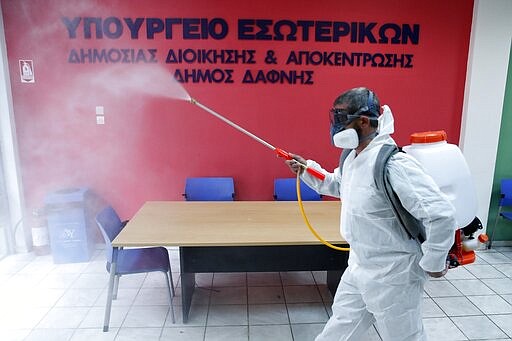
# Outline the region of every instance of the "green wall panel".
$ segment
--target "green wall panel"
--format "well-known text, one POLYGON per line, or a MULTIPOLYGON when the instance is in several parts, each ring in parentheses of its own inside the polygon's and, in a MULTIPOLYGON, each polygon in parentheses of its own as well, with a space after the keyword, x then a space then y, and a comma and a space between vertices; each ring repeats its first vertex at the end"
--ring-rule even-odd
POLYGON ((496 230, 494 237, 494 241, 512 241, 512 221, 507 221, 502 218, 496 219, 498 208, 500 192, 500 181, 504 178, 512 178, 512 48, 509 61, 507 80, 501 125, 497 155, 491 200, 487 225, 487 234, 490 236, 497 220, 496 230))

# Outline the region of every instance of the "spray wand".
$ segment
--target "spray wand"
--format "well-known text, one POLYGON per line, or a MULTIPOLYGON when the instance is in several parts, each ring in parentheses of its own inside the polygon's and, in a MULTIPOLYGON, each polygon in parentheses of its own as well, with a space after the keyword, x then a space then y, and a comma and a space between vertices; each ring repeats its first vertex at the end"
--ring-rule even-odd
MULTIPOLYGON (((274 146, 243 128, 219 114, 218 113, 202 104, 193 98, 190 98, 190 103, 196 105, 212 115, 216 117, 246 135, 252 138, 258 142, 262 144, 268 148, 273 150, 279 158, 280 157, 284 158, 287 160, 292 160, 293 158, 291 154, 287 152, 282 149, 274 147, 274 146)), ((322 181, 325 179, 325 175, 317 170, 297 161, 308 173, 322 181)))
MULTIPOLYGON (((274 151, 278 157, 282 157, 288 160, 292 160, 293 158, 291 154, 279 148, 277 148, 255 135, 246 130, 209 108, 198 102, 197 100, 190 98, 190 103, 194 104, 241 132, 274 151)), ((339 251, 348 251, 351 249, 347 247, 339 247, 332 244, 322 238, 311 225, 307 217, 303 206, 300 189, 300 182, 299 173, 297 173, 297 177, 296 186, 298 201, 301 213, 306 224, 313 235, 326 246, 339 251)), ((297 161, 308 173, 322 181, 325 179, 325 175, 317 170, 297 161)))

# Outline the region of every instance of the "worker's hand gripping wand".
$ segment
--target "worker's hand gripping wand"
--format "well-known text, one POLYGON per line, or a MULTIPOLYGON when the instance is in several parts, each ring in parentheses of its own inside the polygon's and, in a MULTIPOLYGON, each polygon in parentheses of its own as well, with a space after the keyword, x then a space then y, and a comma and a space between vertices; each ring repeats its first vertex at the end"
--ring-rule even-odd
MULTIPOLYGON (((252 138, 258 142, 271 149, 275 152, 277 156, 282 157, 288 160, 292 160, 293 158, 291 154, 279 148, 274 147, 274 146, 255 135, 219 114, 213 110, 200 103, 196 100, 190 97, 190 103, 194 104, 201 108, 212 115, 223 121, 232 127, 238 130, 244 134, 252 138)), ((297 161, 308 173, 323 181, 325 179, 325 175, 317 170, 297 161)))

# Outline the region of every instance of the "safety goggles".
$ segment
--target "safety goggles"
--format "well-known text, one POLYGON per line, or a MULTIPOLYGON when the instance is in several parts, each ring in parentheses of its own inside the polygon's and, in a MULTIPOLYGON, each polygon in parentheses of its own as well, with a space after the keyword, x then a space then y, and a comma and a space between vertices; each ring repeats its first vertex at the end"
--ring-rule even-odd
POLYGON ((350 112, 345 109, 333 108, 329 110, 330 116, 330 121, 331 125, 339 127, 344 127, 352 122, 354 119, 359 117, 362 110, 359 110, 353 113, 348 113, 350 112))

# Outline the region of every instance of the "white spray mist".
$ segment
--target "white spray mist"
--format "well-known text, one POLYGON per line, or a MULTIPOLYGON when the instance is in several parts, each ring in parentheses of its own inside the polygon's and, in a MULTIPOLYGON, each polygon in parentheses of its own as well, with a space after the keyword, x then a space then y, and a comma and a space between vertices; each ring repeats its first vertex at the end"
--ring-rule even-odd
POLYGON ((148 95, 156 97, 170 98, 180 100, 190 100, 190 96, 180 83, 175 80, 170 71, 158 64, 124 65, 120 64, 118 65, 112 65, 99 72, 95 71, 90 74, 84 74, 80 77, 87 83, 96 89, 100 89, 103 93, 107 93, 114 98, 117 97, 122 98, 126 96, 148 95))

